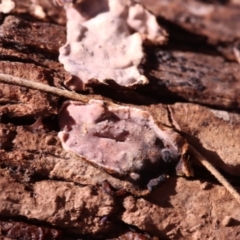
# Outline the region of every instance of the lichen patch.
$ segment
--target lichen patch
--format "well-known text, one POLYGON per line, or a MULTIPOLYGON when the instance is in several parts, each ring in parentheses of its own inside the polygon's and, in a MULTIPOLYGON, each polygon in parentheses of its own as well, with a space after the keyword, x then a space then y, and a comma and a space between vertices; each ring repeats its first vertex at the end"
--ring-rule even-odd
POLYGON ((92 79, 98 82, 105 82, 106 79, 114 80, 119 85, 128 87, 148 83, 148 79, 138 71, 138 66, 144 56, 142 45, 144 39, 161 42, 165 40, 164 31, 160 29, 154 16, 147 11, 142 5, 126 0, 119 1, 111 0, 87 0, 74 4, 65 4, 65 8, 67 17, 67 42, 64 46, 60 48, 60 53, 59 60, 64 66, 65 70, 69 72, 73 77, 65 81, 65 85, 73 90, 84 90, 87 83, 92 79))
POLYGON ((0 12, 1 12, 6 14, 11 12, 15 7, 15 2, 11 0, 2 0, 0 6, 0 12))
POLYGON ((151 115, 146 111, 137 108, 125 107, 113 104, 109 105, 102 101, 94 100, 90 100, 88 104, 83 104, 75 102, 66 102, 63 106, 59 113, 59 120, 62 131, 58 135, 62 143, 64 149, 72 151, 83 157, 93 164, 103 169, 108 172, 122 176, 133 176, 137 180, 136 174, 146 171, 154 171, 159 168, 158 172, 161 173, 161 166, 162 160, 168 150, 172 159, 178 160, 180 155, 181 148, 176 143, 177 134, 169 130, 169 131, 160 128, 155 124, 151 115))

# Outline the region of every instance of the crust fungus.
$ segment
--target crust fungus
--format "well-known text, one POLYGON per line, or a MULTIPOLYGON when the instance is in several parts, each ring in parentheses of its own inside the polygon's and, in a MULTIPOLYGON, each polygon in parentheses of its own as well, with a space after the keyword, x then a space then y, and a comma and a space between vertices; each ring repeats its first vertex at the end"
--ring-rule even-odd
POLYGON ((2 0, 0 6, 0 12, 1 12, 6 14, 11 12, 15 7, 15 2, 11 0, 2 0))
POLYGON ((172 162, 180 175, 192 175, 191 171, 188 165, 187 144, 178 134, 167 128, 160 128, 154 121, 151 115, 146 111, 137 108, 125 107, 113 104, 108 104, 102 101, 96 100, 91 100, 86 104, 71 101, 65 102, 59 113, 59 120, 62 131, 58 135, 62 143, 63 148, 79 155, 95 166, 99 167, 109 173, 136 183, 143 183, 143 179, 150 173, 150 177, 144 184, 150 182, 149 188, 156 184, 156 180, 163 180, 158 176, 163 174, 164 167, 167 162, 172 162), (154 178, 154 172, 157 178, 149 182, 150 178, 154 178))
POLYGON ((166 33, 159 26, 154 16, 149 12, 140 4, 130 0, 82 0, 75 3, 67 0, 57 0, 57 2, 65 7, 67 18, 67 42, 60 50, 59 60, 64 66, 65 70, 73 76, 64 82, 67 87, 73 90, 84 90, 86 85, 92 81, 106 83, 107 78, 113 80, 119 85, 127 87, 148 83, 148 79, 138 71, 138 66, 144 56, 142 45, 145 39, 154 42, 164 42, 166 39, 166 33))

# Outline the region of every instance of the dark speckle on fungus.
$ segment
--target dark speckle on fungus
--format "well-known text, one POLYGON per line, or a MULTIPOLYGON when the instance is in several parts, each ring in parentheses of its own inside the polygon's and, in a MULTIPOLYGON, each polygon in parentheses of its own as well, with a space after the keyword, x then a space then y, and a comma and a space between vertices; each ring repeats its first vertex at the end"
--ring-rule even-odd
POLYGON ((192 173, 185 161, 188 160, 187 153, 187 143, 175 132, 168 128, 164 128, 157 125, 150 114, 146 111, 137 108, 125 107, 113 104, 108 104, 102 101, 94 100, 90 100, 88 104, 82 104, 75 102, 68 101, 62 107, 59 112, 59 120, 61 131, 58 135, 64 148, 79 155, 95 166, 99 167, 108 173, 135 183, 142 182, 146 174, 152 173, 150 178, 145 183, 146 185, 149 181, 148 189, 152 189, 165 178, 160 177, 164 172, 166 166, 170 161, 175 167, 178 163, 178 172, 189 177, 192 173))

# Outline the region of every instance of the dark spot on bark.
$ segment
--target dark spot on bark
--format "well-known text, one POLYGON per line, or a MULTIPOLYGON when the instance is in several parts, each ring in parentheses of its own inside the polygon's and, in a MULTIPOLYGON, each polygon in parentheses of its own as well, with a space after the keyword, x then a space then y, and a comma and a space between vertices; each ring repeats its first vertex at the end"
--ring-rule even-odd
POLYGON ((200 79, 195 77, 192 77, 190 78, 192 86, 198 90, 201 91, 205 90, 206 88, 207 87, 203 86, 200 79))

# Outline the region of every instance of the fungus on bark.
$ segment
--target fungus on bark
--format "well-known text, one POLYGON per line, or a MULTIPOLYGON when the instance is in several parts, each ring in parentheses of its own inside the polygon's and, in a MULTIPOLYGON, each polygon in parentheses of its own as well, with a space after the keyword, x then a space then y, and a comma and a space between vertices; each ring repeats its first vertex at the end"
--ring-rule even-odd
MULTIPOLYGON (((151 115, 146 111, 137 108, 125 107, 113 104, 108 104, 102 101, 96 100, 91 100, 86 104, 71 101, 64 104, 59 113, 59 121, 62 131, 58 134, 64 149, 71 151, 85 158, 87 161, 111 174, 121 177, 125 177, 130 180, 136 182, 141 179, 142 175, 146 175, 151 172, 157 176, 163 174, 164 168, 162 167, 165 162, 172 162, 176 165, 179 161, 184 161, 185 156, 183 151, 185 142, 177 133, 168 128, 160 128, 154 121, 151 115)), ((182 164, 180 169, 178 164, 178 169, 187 176, 191 175, 191 170, 187 168, 186 164, 182 164)))
POLYGON ((15 7, 15 2, 11 0, 2 0, 0 6, 0 12, 1 12, 6 14, 11 12, 15 7))
POLYGON ((159 26, 155 17, 140 4, 129 0, 83 0, 74 4, 67 1, 60 1, 60 4, 64 4, 67 17, 67 42, 60 50, 59 60, 64 66, 65 70, 73 76, 64 82, 66 86, 73 90, 84 90, 86 85, 93 79, 97 82, 106 83, 107 78, 113 80, 118 84, 127 87, 148 83, 147 78, 139 72, 138 67, 144 56, 142 45, 145 38, 154 42, 164 42, 166 39, 166 33, 159 26))

